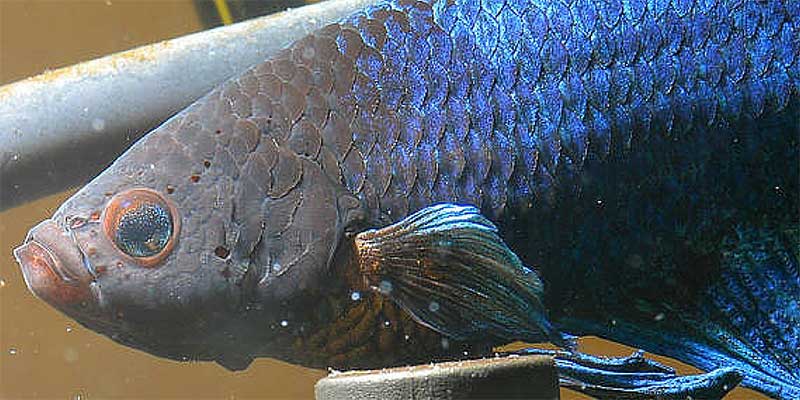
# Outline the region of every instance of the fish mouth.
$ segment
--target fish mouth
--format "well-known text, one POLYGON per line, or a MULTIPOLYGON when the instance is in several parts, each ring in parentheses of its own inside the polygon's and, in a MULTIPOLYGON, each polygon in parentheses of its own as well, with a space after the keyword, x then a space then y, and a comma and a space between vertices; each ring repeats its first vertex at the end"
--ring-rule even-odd
POLYGON ((31 229, 23 245, 14 249, 14 255, 21 268, 25 281, 30 291, 38 297, 61 311, 67 312, 79 305, 85 307, 91 305, 98 305, 99 293, 93 272, 85 260, 85 256, 69 231, 61 228, 55 221, 48 219, 31 229))

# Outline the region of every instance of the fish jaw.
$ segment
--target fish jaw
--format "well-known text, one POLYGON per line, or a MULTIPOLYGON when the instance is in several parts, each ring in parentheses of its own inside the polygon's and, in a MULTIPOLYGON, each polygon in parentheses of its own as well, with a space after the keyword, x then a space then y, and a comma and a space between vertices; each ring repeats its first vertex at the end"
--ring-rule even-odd
POLYGON ((83 253, 71 236, 70 232, 60 227, 51 218, 42 222, 30 230, 24 243, 14 250, 14 255, 20 267, 29 290, 35 295, 52 306, 68 314, 73 314, 71 310, 101 305, 100 297, 91 266, 84 262, 83 253))

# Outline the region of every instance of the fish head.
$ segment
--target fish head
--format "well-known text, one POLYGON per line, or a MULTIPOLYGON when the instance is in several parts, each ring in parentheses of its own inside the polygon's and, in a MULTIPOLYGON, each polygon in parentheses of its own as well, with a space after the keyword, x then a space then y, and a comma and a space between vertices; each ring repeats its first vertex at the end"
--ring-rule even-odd
POLYGON ((52 217, 32 228, 24 243, 14 251, 28 287, 36 296, 85 326, 123 344, 169 359, 214 360, 240 370, 255 356, 272 354, 263 348, 276 341, 273 333, 283 320, 300 321, 285 304, 311 289, 324 286, 325 275, 343 235, 342 192, 313 160, 304 159, 269 139, 268 148, 250 149, 261 158, 273 157, 265 176, 256 171, 223 144, 238 140, 234 128, 222 134, 204 131, 187 133, 187 121, 195 107, 143 137, 104 171, 61 205, 52 217), (231 359, 245 360, 232 364, 231 359))

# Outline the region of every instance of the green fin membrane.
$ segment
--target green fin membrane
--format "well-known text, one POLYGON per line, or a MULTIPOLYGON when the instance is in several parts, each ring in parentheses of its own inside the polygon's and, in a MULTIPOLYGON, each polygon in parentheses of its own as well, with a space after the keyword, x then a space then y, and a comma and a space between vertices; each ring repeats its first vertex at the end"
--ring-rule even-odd
POLYGON ((425 208, 390 226, 357 234, 355 241, 361 274, 369 286, 387 296, 407 311, 421 323, 454 339, 461 340, 479 340, 491 335, 505 340, 548 341, 563 345, 564 339, 546 319, 542 302, 542 284, 536 272, 524 266, 519 258, 509 249, 498 235, 497 228, 474 207, 449 204, 440 204, 425 208))

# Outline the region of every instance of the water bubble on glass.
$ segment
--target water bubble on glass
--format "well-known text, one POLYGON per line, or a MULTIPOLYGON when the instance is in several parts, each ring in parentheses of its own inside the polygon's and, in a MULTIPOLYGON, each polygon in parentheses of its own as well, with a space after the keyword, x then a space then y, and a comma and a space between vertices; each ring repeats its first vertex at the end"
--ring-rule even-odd
POLYGON ((380 282, 378 290, 383 294, 389 294, 393 291, 393 286, 391 282, 386 280, 384 280, 380 282))
POLYGON ((71 363, 77 362, 79 358, 79 354, 78 351, 74 348, 72 347, 68 347, 64 349, 63 357, 66 362, 71 363))
POLYGON ((437 312, 440 308, 440 306, 438 302, 432 301, 429 305, 428 307, 431 312, 437 312))
POLYGON ((352 301, 357 301, 361 299, 361 295, 360 292, 356 291, 355 291, 353 292, 352 292, 350 297, 352 301))

